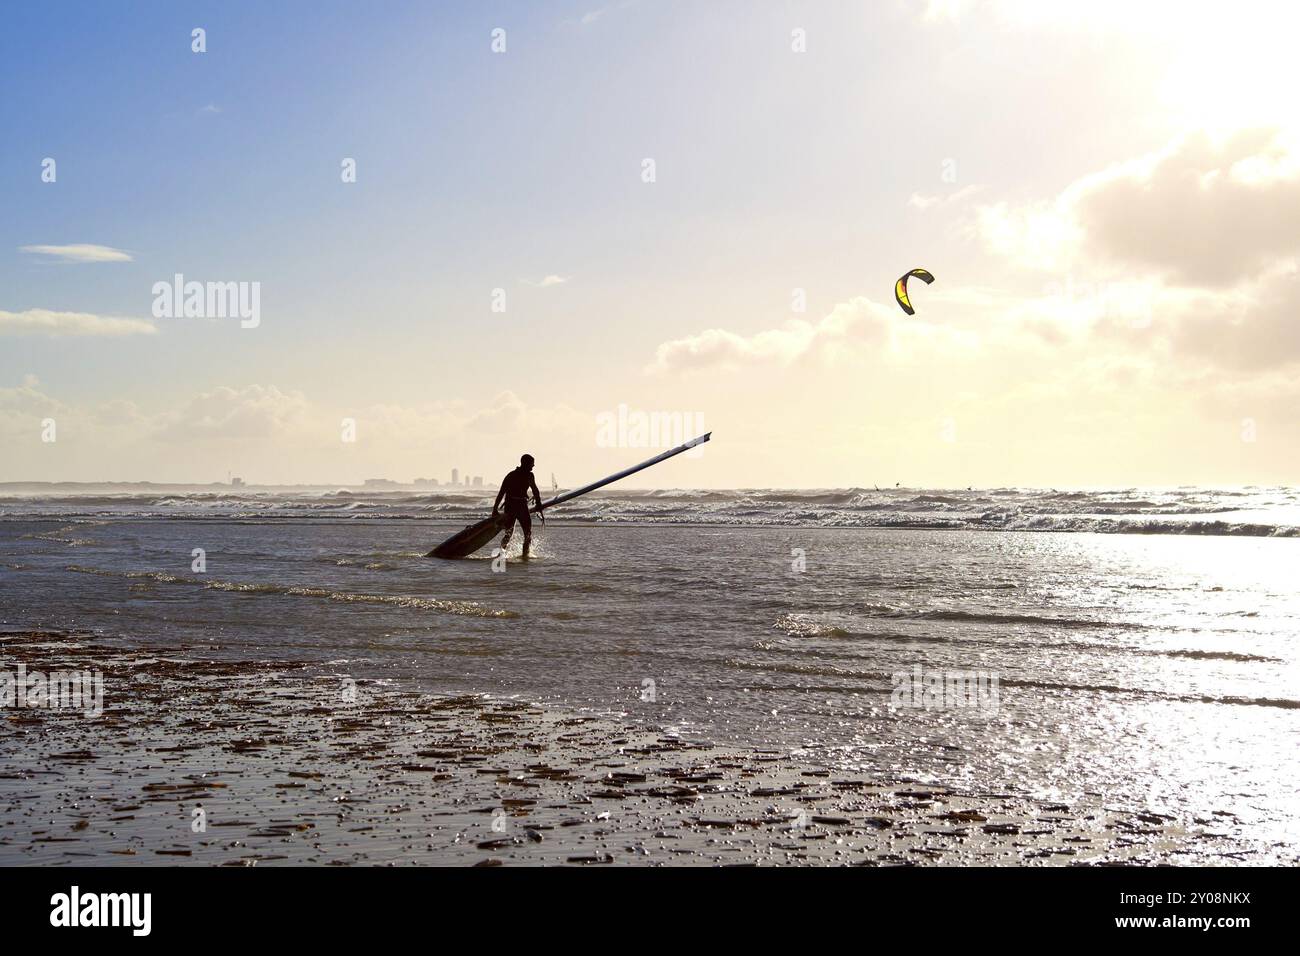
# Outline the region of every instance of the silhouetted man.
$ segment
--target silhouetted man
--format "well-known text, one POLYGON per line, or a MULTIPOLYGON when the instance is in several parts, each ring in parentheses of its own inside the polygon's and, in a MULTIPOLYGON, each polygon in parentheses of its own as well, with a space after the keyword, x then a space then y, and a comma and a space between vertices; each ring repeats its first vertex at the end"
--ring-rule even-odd
POLYGON ((522 526, 524 537, 522 556, 528 558, 531 540, 531 519, 529 511, 528 494, 531 490, 540 515, 542 500, 533 475, 534 457, 525 453, 521 458, 520 466, 506 475, 500 487, 493 509, 493 516, 498 516, 503 497, 505 501, 504 513, 508 523, 500 545, 502 552, 506 549, 512 536, 516 520, 522 526))

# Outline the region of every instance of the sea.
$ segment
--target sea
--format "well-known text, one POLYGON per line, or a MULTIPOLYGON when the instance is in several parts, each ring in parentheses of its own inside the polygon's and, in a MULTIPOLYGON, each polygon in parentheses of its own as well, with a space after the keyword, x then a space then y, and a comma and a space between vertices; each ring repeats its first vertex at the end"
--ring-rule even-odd
POLYGON ((453 492, 251 489, 171 492, 144 489, 0 494, 0 629, 43 628, 91 632, 166 652, 182 646, 215 657, 300 662, 322 675, 450 694, 480 694, 605 714, 693 739, 792 754, 827 768, 946 785, 974 793, 1013 793, 1153 813, 1273 848, 1300 846, 1300 488, 1178 488, 1104 490, 863 488, 807 490, 599 491, 558 508, 535 531, 533 557, 522 561, 518 534, 505 556, 488 547, 468 560, 426 558, 429 548, 490 510, 491 497, 453 492))

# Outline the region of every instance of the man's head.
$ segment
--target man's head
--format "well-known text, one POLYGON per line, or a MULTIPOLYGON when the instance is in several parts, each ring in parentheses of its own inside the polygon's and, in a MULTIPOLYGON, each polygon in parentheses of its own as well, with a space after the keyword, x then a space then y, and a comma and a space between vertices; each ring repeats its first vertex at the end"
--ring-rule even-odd
POLYGON ((534 464, 534 458, 529 454, 525 454, 521 456, 520 463, 521 468, 527 471, 532 471, 534 464))

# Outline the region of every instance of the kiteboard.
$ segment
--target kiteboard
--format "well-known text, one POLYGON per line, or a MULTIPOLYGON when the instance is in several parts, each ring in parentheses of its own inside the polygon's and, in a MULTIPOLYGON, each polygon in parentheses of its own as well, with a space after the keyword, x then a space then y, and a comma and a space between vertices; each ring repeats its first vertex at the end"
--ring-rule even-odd
MULTIPOLYGON (((500 532, 504 531, 508 521, 514 520, 503 514, 496 514, 466 527, 431 550, 426 556, 447 559, 463 558, 482 548, 500 532)), ((566 502, 659 463, 709 441, 711 437, 710 432, 636 465, 592 483, 556 496, 541 504, 535 511, 544 511, 559 504, 566 502)))

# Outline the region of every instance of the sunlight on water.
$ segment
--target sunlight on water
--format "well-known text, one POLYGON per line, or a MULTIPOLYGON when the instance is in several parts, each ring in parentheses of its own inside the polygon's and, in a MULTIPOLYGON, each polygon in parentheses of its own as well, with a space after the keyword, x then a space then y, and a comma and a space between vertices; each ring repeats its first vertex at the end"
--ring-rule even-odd
MULTIPOLYGON (((440 521, 285 517, 277 520, 108 518, 100 515, 0 520, 0 616, 6 625, 80 627, 162 644, 197 641, 231 657, 294 659, 436 691, 496 693, 616 713, 699 737, 798 751, 838 767, 980 789, 1150 811, 1262 840, 1293 840, 1300 814, 1295 754, 1300 743, 1300 589, 1294 579, 1296 542, 1284 536, 1054 533, 732 525, 676 526, 552 522, 536 529, 534 562, 518 560, 523 538, 516 533, 503 569, 486 548, 471 560, 443 562, 422 558, 430 543, 456 529, 459 518, 440 521), (996 675, 996 705, 986 711, 894 704, 900 678, 912 672, 996 675), (207 574, 192 573, 189 555, 195 546, 207 549, 207 574), (642 699, 647 679, 657 688, 653 701, 642 699)), ((735 500, 710 504, 716 513, 738 512, 735 500)))

